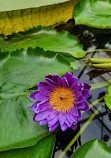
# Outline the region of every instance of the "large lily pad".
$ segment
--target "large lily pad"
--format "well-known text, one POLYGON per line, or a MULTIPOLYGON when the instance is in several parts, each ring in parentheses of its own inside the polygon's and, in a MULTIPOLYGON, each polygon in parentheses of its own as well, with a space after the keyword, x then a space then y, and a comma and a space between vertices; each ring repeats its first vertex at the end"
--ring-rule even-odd
POLYGON ((103 29, 110 29, 111 27, 111 0, 81 0, 77 5, 75 8, 74 15, 75 23, 78 24, 86 25, 92 27, 103 29))
POLYGON ((38 83, 36 82, 44 81, 44 78, 46 74, 50 74, 52 75, 55 73, 62 75, 67 72, 73 70, 70 68, 70 64, 64 60, 63 59, 61 56, 55 53, 51 52, 44 52, 43 49, 38 48, 34 49, 31 49, 31 48, 26 51, 22 50, 11 53, 0 53, 0 58, 2 59, 0 63, 0 80, 1 92, 7 91, 15 92, 19 91, 20 92, 25 90, 26 89, 36 85, 38 83))
POLYGON ((12 94, 3 93, 1 94, 0 95, 0 149, 1 151, 8 150, 15 148, 19 148, 29 146, 35 145, 37 141, 38 141, 42 138, 48 134, 48 130, 47 126, 42 126, 44 127, 39 126, 39 124, 33 121, 33 118, 34 114, 30 109, 32 103, 33 103, 29 97, 29 93, 22 93, 17 96, 16 96, 12 94), (2 97, 5 96, 5 99, 2 97))
MULTIPOLYGON (((6 40, 5 38, 1 36, 0 39, 0 47, 1 51, 5 51, 12 52, 14 51, 22 48, 26 50, 30 47, 34 48, 39 47, 44 49, 45 51, 52 51, 65 54, 66 56, 67 54, 77 58, 80 58, 84 56, 85 55, 85 51, 83 49, 82 45, 80 45, 78 41, 76 36, 70 35, 69 32, 66 31, 57 33, 57 31, 53 29, 49 28, 45 28, 39 27, 36 29, 34 29, 24 33, 20 33, 15 36, 17 37, 13 36, 9 39, 11 40, 6 40)), ((48 52, 50 53, 52 52, 48 52)))
POLYGON ((51 135, 45 138, 38 142, 35 146, 27 148, 14 150, 2 152, 0 154, 0 158, 25 158, 23 157, 30 158, 51 158, 52 156, 54 146, 55 140, 55 135, 53 135, 55 134, 51 135))
POLYGON ((23 147, 35 145, 37 141, 38 141, 45 136, 49 134, 47 126, 48 125, 40 127, 35 121, 34 123, 33 118, 34 114, 30 109, 30 108, 33 103, 29 96, 30 95, 28 91, 25 91, 29 88, 34 86, 38 83, 36 82, 44 81, 44 76, 47 74, 52 74, 56 73, 60 75, 62 75, 68 71, 72 71, 68 62, 64 60, 61 56, 56 53, 52 52, 44 52, 43 49, 39 48, 33 49, 31 48, 26 51, 22 50, 10 53, 0 52, 0 149, 1 151, 8 150, 16 148, 21 148, 23 147))
POLYGON ((71 0, 41 0, 43 1, 39 0, 35 0, 37 1, 33 0, 29 1, 30 0, 23 0, 25 1, 19 0, 14 1, 16 0, 7 0, 7 2, 3 0, 0 0, 0 12, 6 11, 17 10, 21 9, 32 8, 44 6, 56 4, 61 3, 63 3, 71 0))
POLYGON ((71 157, 72 158, 110 158, 111 156, 111 149, 107 147, 107 145, 103 142, 102 141, 97 139, 94 139, 92 140, 88 142, 87 142, 78 149, 77 150, 71 157))

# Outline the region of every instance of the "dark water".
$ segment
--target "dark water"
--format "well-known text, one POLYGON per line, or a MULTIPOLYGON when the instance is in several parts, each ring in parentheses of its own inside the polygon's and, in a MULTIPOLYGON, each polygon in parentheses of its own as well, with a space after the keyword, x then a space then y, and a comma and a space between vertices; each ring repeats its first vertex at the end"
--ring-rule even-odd
MULTIPOLYGON (((97 108, 99 105, 103 104, 103 107, 95 118, 89 125, 81 135, 80 137, 70 150, 65 157, 69 157, 76 149, 77 148, 86 142, 94 138, 100 139, 107 143, 111 138, 111 114, 105 105, 103 100, 97 104, 89 111, 83 114, 82 120, 79 122, 77 131, 67 130, 66 133, 62 132, 57 133, 57 138, 55 150, 55 158, 60 154, 60 150, 64 150, 64 149, 68 144, 73 137, 75 136, 79 129, 88 119, 94 112, 97 108)), ((77 36, 81 44, 83 44, 84 50, 105 49, 111 49, 111 30, 103 30, 91 28, 84 26, 76 26, 75 27, 73 19, 66 24, 58 27, 57 28, 58 31, 67 30, 72 34, 77 36)), ((81 82, 85 82, 89 84, 92 84, 101 82, 111 80, 111 70, 98 70, 91 67, 81 66, 78 70, 74 70, 73 72, 74 76, 77 76, 81 82)), ((90 104, 102 96, 104 96, 107 92, 107 87, 102 87, 104 88, 94 89, 96 90, 91 90, 91 96, 87 101, 88 104, 90 104)), ((111 52, 105 52, 99 51, 101 52, 92 52, 87 54, 86 57, 101 58, 110 58, 111 56, 111 52)), ((82 60, 81 64, 84 65, 84 63, 82 60)), ((111 144, 107 144, 110 146, 111 148, 111 144)))

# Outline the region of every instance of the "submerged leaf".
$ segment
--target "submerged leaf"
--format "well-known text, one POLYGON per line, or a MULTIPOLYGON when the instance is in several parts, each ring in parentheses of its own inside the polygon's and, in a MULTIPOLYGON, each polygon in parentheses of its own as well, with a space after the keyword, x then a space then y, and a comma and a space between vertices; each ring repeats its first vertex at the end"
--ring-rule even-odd
POLYGON ((111 156, 111 149, 107 147, 107 145, 103 142, 102 141, 97 139, 92 139, 94 140, 89 140, 91 141, 87 142, 79 148, 77 150, 71 157, 72 158, 110 158, 111 156))
POLYGON ((83 50, 82 45, 80 45, 78 41, 76 36, 71 35, 66 31, 57 33, 57 31, 53 29, 49 28, 45 28, 39 27, 36 29, 34 29, 24 33, 18 34, 18 36, 17 37, 13 36, 15 37, 12 36, 10 40, 6 40, 4 37, 0 37, 0 47, 1 51, 7 51, 12 52, 18 49, 20 49, 22 48, 26 50, 30 47, 34 48, 38 47, 42 48, 46 51, 48 50, 60 53, 68 54, 74 56, 72 57, 80 58, 84 56, 85 55, 85 51, 83 50))
POLYGON ((14 150, 2 152, 0 154, 0 158, 25 158, 23 157, 30 158, 51 158, 52 156, 53 149, 54 147, 55 139, 55 135, 53 135, 55 134, 51 135, 45 138, 38 142, 35 146, 28 148, 14 150))
POLYGON ((105 1, 107 0, 81 0, 77 5, 75 8, 74 15, 75 23, 78 24, 86 25, 92 27, 103 29, 110 29, 111 27, 111 1, 109 0, 105 1))

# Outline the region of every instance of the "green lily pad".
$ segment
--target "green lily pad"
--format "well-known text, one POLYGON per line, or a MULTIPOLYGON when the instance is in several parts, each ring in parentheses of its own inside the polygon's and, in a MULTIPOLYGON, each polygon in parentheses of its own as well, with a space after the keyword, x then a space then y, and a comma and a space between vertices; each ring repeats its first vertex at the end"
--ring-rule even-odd
POLYGON ((109 0, 105 1, 107 0, 81 0, 77 5, 75 8, 74 13, 74 15, 75 23, 79 25, 86 25, 92 27, 103 29, 111 29, 111 1, 109 0))
POLYGON ((29 97, 30 93, 26 90, 29 88, 35 86, 38 82, 43 81, 46 74, 50 74, 52 75, 55 73, 62 75, 67 72, 72 70, 68 61, 64 60, 61 56, 56 53, 52 52, 44 52, 43 49, 39 48, 34 49, 30 48, 27 50, 19 50, 15 52, 10 53, 0 52, 0 149, 1 151, 13 149, 17 148, 21 148, 34 145, 40 140, 47 135, 50 134, 48 131, 47 125, 45 126, 40 127, 38 123, 33 121, 34 112, 30 110, 30 108, 33 103, 33 102, 29 97))
POLYGON ((53 134, 45 138, 38 142, 35 146, 22 149, 13 150, 2 152, 0 154, 0 158, 25 158, 23 157, 30 158, 51 158, 52 156, 54 146, 55 140, 55 135, 53 134))
MULTIPOLYGON (((26 50, 30 47, 34 48, 38 47, 42 48, 46 51, 50 51, 61 53, 67 55, 67 54, 77 58, 80 58, 84 56, 85 55, 85 51, 83 49, 82 45, 80 45, 78 41, 76 36, 70 35, 69 32, 65 31, 61 32, 58 33, 56 30, 49 28, 41 27, 36 28, 38 29, 33 29, 24 33, 20 33, 15 36, 13 36, 8 40, 5 39, 4 36, 1 36, 0 39, 0 48, 2 52, 9 51, 7 52, 12 52, 14 51, 22 48, 26 50)), ((48 52, 50 53, 52 52, 48 52)))
POLYGON ((24 91, 24 90, 34 86, 39 82, 44 80, 45 75, 49 74, 54 75, 52 74, 56 73, 60 75, 64 75, 67 72, 73 71, 72 70, 69 63, 64 60, 61 56, 53 52, 44 52, 43 49, 38 48, 34 49, 31 49, 31 48, 26 51, 22 50, 11 53, 0 53, 1 62, 0 63, 0 82, 1 92, 5 92, 3 91, 10 92, 15 92, 19 91, 20 92, 24 91))
POLYGON ((17 95, 19 96, 13 96, 13 92, 11 97, 9 92, 10 99, 9 97, 8 97, 4 99, 3 96, 4 95, 8 96, 8 94, 6 93, 0 93, 0 151, 8 150, 18 148, 30 146, 35 145, 40 139, 49 134, 48 131, 48 127, 46 126, 41 127, 38 123, 33 121, 33 118, 34 114, 30 109, 30 108, 33 103, 31 99, 29 99, 29 93, 22 93, 17 95))
POLYGON ((91 140, 82 145, 81 147, 77 149, 77 151, 69 158, 110 158, 111 156, 111 149, 107 147, 107 145, 103 142, 102 141, 97 139, 92 139, 94 140, 91 140))

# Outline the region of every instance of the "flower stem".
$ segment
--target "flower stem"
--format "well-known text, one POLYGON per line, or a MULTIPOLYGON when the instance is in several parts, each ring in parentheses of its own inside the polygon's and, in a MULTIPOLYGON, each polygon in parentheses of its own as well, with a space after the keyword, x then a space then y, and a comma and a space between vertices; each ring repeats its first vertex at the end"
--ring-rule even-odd
POLYGON ((111 51, 110 49, 97 49, 93 50, 85 51, 87 53, 98 51, 111 51))
POLYGON ((63 158, 63 157, 69 149, 79 137, 81 134, 86 128, 94 118, 98 113, 98 111, 100 111, 102 107, 102 105, 98 107, 98 108, 91 116, 82 127, 78 133, 76 135, 67 146, 64 150, 59 156, 58 158, 63 158))

